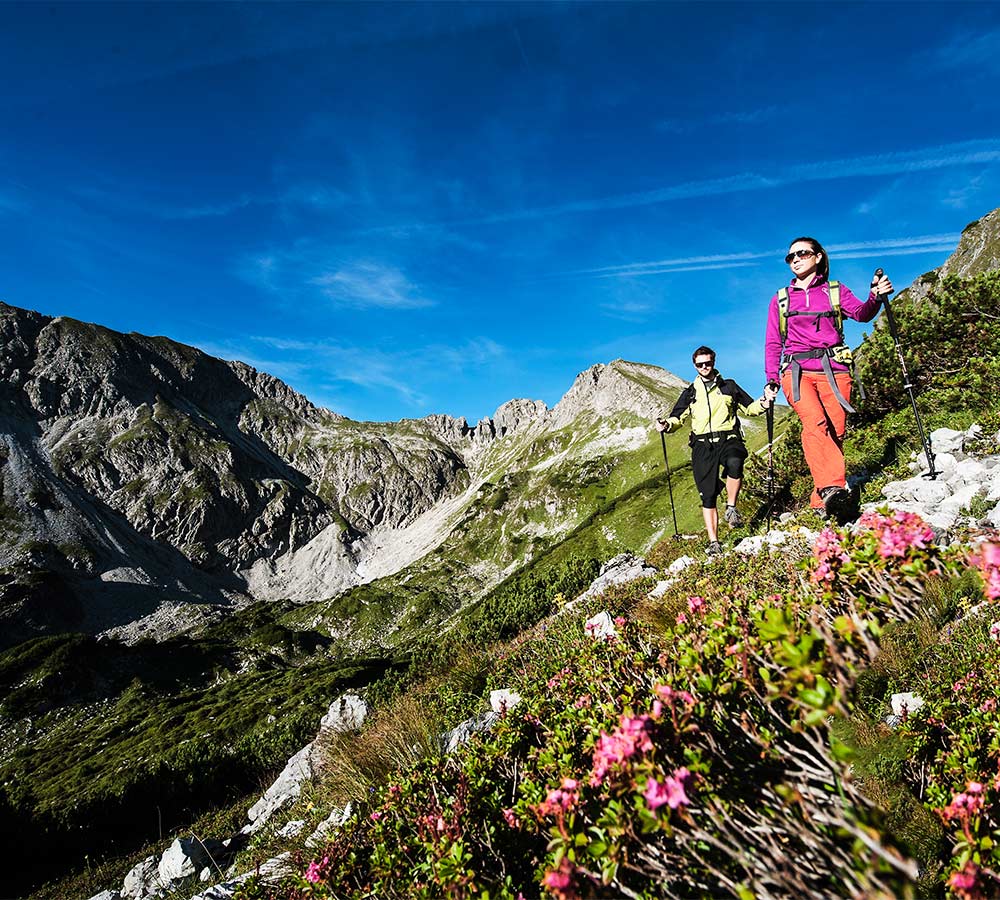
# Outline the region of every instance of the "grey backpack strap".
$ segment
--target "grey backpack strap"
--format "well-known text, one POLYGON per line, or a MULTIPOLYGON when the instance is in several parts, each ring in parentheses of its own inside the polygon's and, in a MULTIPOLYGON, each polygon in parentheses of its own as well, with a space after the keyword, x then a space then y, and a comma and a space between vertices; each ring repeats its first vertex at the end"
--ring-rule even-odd
POLYGON ((824 372, 835 396, 839 404, 849 413, 856 413, 856 411, 843 396, 837 383, 830 361, 829 355, 824 354, 821 358, 824 372))
POLYGON ((791 371, 792 391, 792 401, 797 403, 800 399, 800 384, 802 368, 800 362, 793 357, 790 364, 791 371))

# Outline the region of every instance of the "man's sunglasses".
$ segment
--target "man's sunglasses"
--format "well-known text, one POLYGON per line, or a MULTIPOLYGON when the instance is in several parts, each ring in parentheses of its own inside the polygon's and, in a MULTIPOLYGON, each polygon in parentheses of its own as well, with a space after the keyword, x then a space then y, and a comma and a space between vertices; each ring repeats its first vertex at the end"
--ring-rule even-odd
POLYGON ((710 361, 694 361, 695 367, 700 369, 703 368, 710 368, 713 366, 713 362, 709 360, 710 361))
POLYGON ((816 251, 803 249, 789 252, 785 257, 784 260, 786 264, 791 264, 795 258, 802 259, 816 255, 816 251))

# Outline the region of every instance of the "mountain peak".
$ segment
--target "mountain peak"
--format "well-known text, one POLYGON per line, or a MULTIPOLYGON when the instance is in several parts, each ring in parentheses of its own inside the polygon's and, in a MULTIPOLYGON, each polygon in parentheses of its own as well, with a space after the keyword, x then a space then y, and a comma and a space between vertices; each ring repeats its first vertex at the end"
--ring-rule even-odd
POLYGON ((664 369, 651 365, 616 359, 607 364, 596 364, 577 375, 572 386, 553 409, 553 421, 560 425, 568 424, 586 411, 599 416, 606 416, 628 410, 644 418, 651 418, 661 411, 668 398, 672 403, 677 390, 685 386, 686 382, 664 369))

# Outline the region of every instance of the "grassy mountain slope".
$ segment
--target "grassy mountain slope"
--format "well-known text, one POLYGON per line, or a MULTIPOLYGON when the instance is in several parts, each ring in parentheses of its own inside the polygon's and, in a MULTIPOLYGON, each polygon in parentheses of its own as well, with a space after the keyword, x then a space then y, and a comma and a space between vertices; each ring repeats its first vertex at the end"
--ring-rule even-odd
MULTIPOLYGON (((828 530, 815 548, 793 542, 767 557, 695 564, 661 598, 647 598, 648 581, 611 592, 585 609, 555 615, 508 642, 476 647, 476 661, 455 646, 437 675, 383 711, 364 733, 329 748, 326 776, 310 799, 317 820, 332 806, 365 795, 349 824, 323 848, 297 849, 294 874, 277 885, 252 883, 240 898, 384 896, 405 887, 407 896, 720 896, 749 897, 935 896, 988 897, 1000 890, 998 763, 998 646, 988 601, 1000 601, 1000 544, 994 531, 979 551, 957 532, 949 543, 934 543, 919 521, 875 515, 853 533, 828 530), (524 702, 456 755, 409 763, 383 750, 377 738, 398 730, 414 743, 422 728, 433 731, 457 711, 439 698, 466 696, 465 711, 478 707, 467 695, 478 685, 479 709, 490 688, 514 688, 524 702), (586 634, 582 619, 601 607, 619 616, 617 639, 599 643, 586 634), (917 689, 930 711, 886 724, 892 693, 917 689), (419 705, 431 723, 416 723, 404 714, 407 702, 419 705)), ((1000 274, 989 272, 967 281, 945 278, 932 296, 933 312, 903 296, 896 307, 908 337, 908 364, 921 371, 919 407, 932 426, 983 422, 991 436, 1000 424, 1000 403, 995 390, 969 390, 970 366, 938 366, 936 359, 967 360, 990 377, 1000 353, 1000 274)), ((887 475, 901 470, 918 444, 897 396, 886 413, 871 407, 848 441, 849 467, 872 495, 887 475)), ((864 347, 875 404, 895 389, 894 354, 877 328, 864 347)), ((262 840, 244 859, 244 866, 289 844, 262 840)), ((652 555, 662 568, 682 549, 666 541, 652 555)), ((979 450, 996 453, 995 438, 986 438, 979 450)))
MULTIPOLYGON (((307 739, 326 702, 346 687, 367 685, 371 697, 388 696, 422 669, 418 654, 430 654, 442 627, 481 638, 497 627, 508 634, 540 618, 552 604, 544 589, 556 583, 567 595, 586 586, 602 559, 626 549, 642 552, 671 523, 661 450, 647 418, 630 411, 598 414, 585 405, 555 429, 528 428, 486 445, 472 469, 479 486, 468 492, 451 533, 435 551, 401 573, 351 590, 334 600, 309 604, 257 603, 161 643, 146 641, 131 646, 74 634, 35 639, 12 648, 0 658, 5 738, 0 747, 0 821, 19 836, 25 885, 37 876, 52 839, 64 844, 63 864, 95 853, 119 855, 249 790, 307 739), (507 581, 491 593, 484 591, 506 573, 507 581), (469 596, 484 598, 468 608, 469 596)), ((683 434, 669 437, 674 495, 681 528, 695 527, 698 519, 683 434)), ((623 363, 630 376, 644 378, 642 401, 653 413, 671 406, 678 388, 663 385, 662 369, 623 363)), ((351 434, 363 446, 378 427, 337 421, 322 434, 351 434)), ((428 440, 426 423, 415 425, 418 440, 428 440)), ((299 435, 305 447, 319 430, 299 435)), ((762 431, 756 426, 750 439, 759 443, 762 431)))
MULTIPOLYGON (((241 642, 263 638, 253 657, 289 690, 309 671, 335 689, 351 647, 360 644, 379 658, 354 683, 368 679, 380 716, 343 754, 331 747, 329 785, 293 812, 315 822, 361 784, 376 789, 364 814, 329 851, 322 879, 351 894, 378 877, 462 894, 474 884, 499 896, 516 887, 537 895, 543 882, 553 891, 596 890, 590 876, 632 891, 660 882, 684 894, 676 873, 739 895, 740 886, 777 871, 791 879, 795 869, 779 850, 786 839, 809 870, 780 896, 804 896, 818 884, 836 892, 883 884, 902 892, 910 876, 900 854, 919 854, 933 884, 949 874, 946 835, 900 767, 888 772, 878 761, 892 742, 877 724, 889 692, 917 672, 925 682, 971 671, 971 649, 987 638, 971 625, 961 633, 962 652, 947 660, 946 630, 955 613, 981 598, 981 584, 960 558, 922 551, 885 576, 889 602, 865 592, 862 628, 834 619, 816 638, 815 610, 858 601, 858 586, 849 578, 827 597, 793 565, 808 549, 793 546, 767 560, 696 566, 659 602, 644 601, 642 585, 604 600, 627 618, 620 654, 606 654, 583 636, 578 618, 557 617, 515 638, 590 580, 595 562, 620 549, 644 550, 671 528, 658 440, 631 447, 603 440, 644 424, 641 415, 622 414, 607 431, 585 419, 540 441, 530 430, 510 435, 526 462, 502 465, 484 453, 481 477, 432 567, 427 560, 328 602, 268 609, 260 620, 234 615, 224 641, 248 658, 241 642), (590 774, 598 739, 655 710, 657 683, 707 699, 675 721, 648 724, 660 747, 604 789, 568 801, 560 779, 590 774), (510 716, 494 736, 452 761, 412 764, 378 747, 399 747, 398 733, 414 736, 412 747, 433 745, 404 730, 418 720, 426 738, 480 707, 486 689, 513 685, 522 690, 530 717, 510 716), (711 799, 711 819, 697 820, 690 808, 643 814, 647 780, 689 782, 691 795, 711 799), (494 579, 512 560, 526 563, 475 605, 459 610, 458 596, 485 573, 494 579), (847 740, 870 771, 868 800, 844 781, 839 756, 847 740), (760 865, 732 853, 732 834, 759 827, 778 856, 754 845, 760 865), (552 513, 542 499, 584 497, 575 519, 552 513), (916 631, 894 624, 896 590, 922 623, 916 631), (835 818, 821 796, 834 783, 851 801, 835 818), (788 753, 822 772, 822 788, 796 768, 788 753), (913 590, 913 572, 935 575, 933 588, 913 590), (896 654, 871 669, 873 642, 896 654), (824 728, 830 714, 845 717, 835 742, 824 728), (564 801, 580 810, 571 824, 552 804, 564 801), (870 670, 862 701, 849 691, 870 670), (701 736, 690 747, 681 739, 693 723, 701 736), (746 794, 751 770, 763 793, 746 794), (692 609, 688 597, 705 597, 707 605, 692 609), (573 434, 589 437, 574 450, 573 434), (435 836, 439 817, 447 834, 435 836)), ((908 334, 911 370, 930 373, 920 384, 922 410, 933 425, 975 419, 999 425, 995 390, 962 391, 968 371, 923 364, 944 344, 955 359, 975 358, 988 374, 1000 353, 995 325, 1000 293, 995 274, 964 283, 942 280, 933 304, 937 317, 923 329, 925 311, 900 298, 896 308, 908 334)), ((903 463, 916 442, 895 388, 899 378, 882 330, 876 327, 863 352, 874 404, 848 439, 849 466, 872 490, 903 463)), ((669 446, 681 531, 701 527, 684 452, 676 435, 669 446)), ((261 712, 273 698, 271 683, 239 668, 220 680, 261 712)), ((787 498, 805 500, 805 485, 794 441, 784 440, 778 453, 787 498)), ((38 798, 12 794, 8 786, 0 801, 0 823, 20 822, 39 814, 38 798)), ((46 675, 43 654, 20 665, 10 658, 12 687, 46 675)), ((920 748, 934 774, 938 800, 952 783, 929 738, 920 748)), ((28 755, 4 758, 3 781, 15 785, 36 764, 28 755)), ((650 555, 662 567, 690 545, 660 541, 650 555)), ((285 845, 265 834, 246 858, 247 864, 285 845)), ((968 777, 988 775, 980 759, 959 770, 968 777)), ((186 708, 184 728, 198 728, 200 707, 186 708)), ((168 767, 154 770, 147 786, 153 797, 168 767)), ((293 897, 307 885, 291 880, 276 895, 293 897)), ((199 766, 181 767, 169 777, 196 778, 199 766)), ((870 563, 873 548, 852 544, 870 563)), ((892 751, 905 760, 911 744, 892 751)), ((303 875, 313 854, 301 855, 303 875)), ((80 825, 69 815, 59 827, 80 825)))

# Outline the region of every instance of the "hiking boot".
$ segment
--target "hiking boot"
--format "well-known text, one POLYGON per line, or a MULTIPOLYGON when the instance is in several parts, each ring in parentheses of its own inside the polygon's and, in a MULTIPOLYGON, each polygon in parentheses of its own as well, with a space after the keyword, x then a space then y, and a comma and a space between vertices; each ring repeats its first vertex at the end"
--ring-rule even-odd
POLYGON ((823 502, 826 515, 840 524, 845 524, 851 519, 854 512, 854 506, 852 494, 848 489, 838 486, 829 486, 819 490, 818 492, 823 502))
POLYGON ((717 540, 708 543, 706 550, 706 555, 710 557, 721 555, 723 551, 721 543, 717 540))
POLYGON ((736 507, 731 505, 727 505, 724 516, 726 521, 731 528, 740 528, 744 523, 743 517, 736 507))

